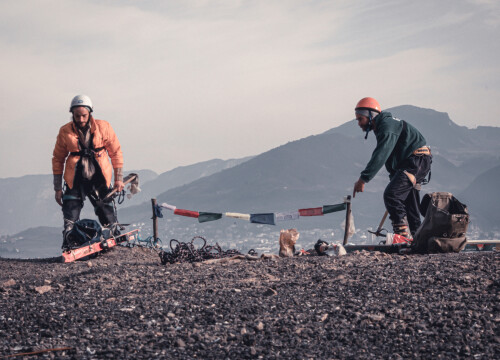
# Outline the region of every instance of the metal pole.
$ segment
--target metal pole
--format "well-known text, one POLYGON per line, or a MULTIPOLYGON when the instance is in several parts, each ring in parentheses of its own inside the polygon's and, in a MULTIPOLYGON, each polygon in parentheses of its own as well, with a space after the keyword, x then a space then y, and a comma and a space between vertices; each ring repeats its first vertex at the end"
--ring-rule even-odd
POLYGON ((351 197, 352 196, 348 195, 346 200, 347 206, 346 211, 345 230, 343 245, 346 245, 348 240, 349 234, 350 223, 351 205, 351 197))
POLYGON ((152 200, 151 198, 152 205, 152 209, 153 215, 152 220, 153 218, 153 232, 154 240, 155 242, 157 238, 158 240, 158 221, 155 210, 157 203, 156 199, 154 197, 152 200))

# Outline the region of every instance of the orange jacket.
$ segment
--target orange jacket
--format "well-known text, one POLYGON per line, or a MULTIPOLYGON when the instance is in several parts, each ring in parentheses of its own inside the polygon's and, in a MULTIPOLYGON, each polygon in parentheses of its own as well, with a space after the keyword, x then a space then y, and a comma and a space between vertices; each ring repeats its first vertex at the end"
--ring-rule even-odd
MULTIPOLYGON (((95 157, 101 169, 107 184, 111 184, 112 172, 112 168, 123 168, 123 157, 120 144, 116 135, 110 124, 106 121, 102 120, 98 120, 90 117, 90 130, 93 135, 93 142, 95 150, 102 147, 105 149, 95 153, 95 157), (109 158, 111 159, 112 167, 110 163, 109 158)), ((71 155, 70 152, 79 152, 78 137, 75 125, 72 120, 60 128, 57 138, 53 153, 52 163, 53 175, 64 174, 64 180, 70 188, 73 188, 76 166, 80 158, 78 155, 71 155)))

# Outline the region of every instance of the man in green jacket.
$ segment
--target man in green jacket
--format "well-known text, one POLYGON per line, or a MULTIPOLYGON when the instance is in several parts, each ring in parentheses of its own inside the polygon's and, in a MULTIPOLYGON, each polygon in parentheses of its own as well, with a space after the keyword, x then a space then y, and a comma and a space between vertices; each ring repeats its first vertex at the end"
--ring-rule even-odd
POLYGON ((384 202, 391 219, 394 232, 410 239, 421 223, 419 207, 420 201, 419 191, 421 183, 426 183, 425 177, 430 173, 432 158, 430 149, 426 144, 426 140, 417 129, 405 121, 394 117, 388 112, 382 110, 377 100, 368 97, 360 100, 355 108, 356 119, 360 127, 366 133, 365 140, 372 129, 377 139, 377 145, 367 165, 354 185, 353 197, 359 192, 363 192, 365 184, 369 182, 378 172, 384 164, 389 174, 390 181, 384 192, 384 202))

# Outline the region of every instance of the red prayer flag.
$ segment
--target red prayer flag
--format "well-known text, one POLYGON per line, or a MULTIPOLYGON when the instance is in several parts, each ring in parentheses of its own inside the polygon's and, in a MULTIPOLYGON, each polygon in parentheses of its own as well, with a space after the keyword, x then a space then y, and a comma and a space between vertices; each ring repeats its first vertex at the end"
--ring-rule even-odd
POLYGON ((174 212, 174 214, 188 217, 198 218, 199 216, 199 212, 195 211, 186 210, 182 209, 175 209, 174 212))
POLYGON ((303 209, 299 209, 299 212, 300 216, 322 216, 323 214, 322 207, 318 207, 316 208, 311 208, 303 209))

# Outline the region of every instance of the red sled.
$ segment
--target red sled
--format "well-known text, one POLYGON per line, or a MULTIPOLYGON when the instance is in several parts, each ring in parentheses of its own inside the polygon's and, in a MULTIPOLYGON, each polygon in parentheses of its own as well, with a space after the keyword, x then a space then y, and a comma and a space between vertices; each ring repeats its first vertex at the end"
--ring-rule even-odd
POLYGON ((121 243, 136 240, 138 237, 139 229, 136 229, 129 232, 120 235, 115 238, 111 238, 104 240, 100 242, 96 242, 79 248, 66 251, 62 253, 62 262, 66 263, 75 261, 84 257, 97 253, 115 246, 121 243))

